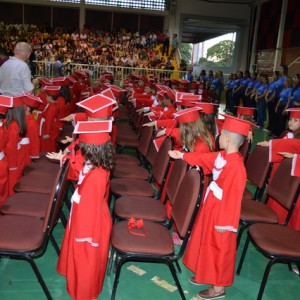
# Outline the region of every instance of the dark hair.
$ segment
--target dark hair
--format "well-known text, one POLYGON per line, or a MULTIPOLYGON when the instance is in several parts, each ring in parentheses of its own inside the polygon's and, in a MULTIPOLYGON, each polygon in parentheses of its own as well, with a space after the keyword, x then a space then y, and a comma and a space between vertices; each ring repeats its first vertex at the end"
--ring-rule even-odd
POLYGON ((296 74, 296 76, 298 80, 298 82, 293 89, 291 93, 291 95, 292 97, 294 93, 300 86, 300 74, 296 74))
POLYGON ((19 134, 21 137, 25 137, 27 131, 26 120, 25 114, 24 105, 19 105, 21 106, 10 108, 8 111, 6 115, 6 127, 8 128, 14 120, 18 124, 19 130, 19 134))
POLYGON ((251 75, 249 70, 245 70, 244 75, 246 77, 250 77, 250 75, 251 75))
POLYGON ((202 112, 200 112, 201 118, 206 126, 208 130, 214 138, 215 137, 216 137, 217 130, 216 129, 215 114, 206 114, 202 112))
POLYGON ((59 95, 62 96, 65 100, 66 104, 70 102, 72 99, 71 91, 70 90, 69 86, 63 86, 60 88, 59 95))
POLYGON ((86 161, 89 161, 93 166, 97 167, 101 167, 104 169, 108 171, 112 170, 114 163, 114 159, 115 151, 114 147, 110 141, 106 142, 106 143, 99 145, 90 144, 86 144, 81 142, 79 143, 79 147, 86 161))
POLYGON ((280 67, 282 67, 284 75, 287 76, 288 76, 288 66, 285 64, 281 64, 280 67))
POLYGON ((269 78, 267 74, 260 74, 261 76, 262 77, 266 79, 266 83, 269 84, 269 78))
POLYGON ((0 48, 0 55, 7 56, 8 56, 7 52, 4 48, 0 48))

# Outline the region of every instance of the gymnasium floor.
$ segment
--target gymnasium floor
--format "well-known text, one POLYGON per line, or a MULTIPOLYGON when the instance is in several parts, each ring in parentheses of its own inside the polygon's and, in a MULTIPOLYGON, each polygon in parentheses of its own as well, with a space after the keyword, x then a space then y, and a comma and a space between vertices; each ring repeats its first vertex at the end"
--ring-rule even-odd
MULTIPOLYGON (((116 300, 148 300, 157 299, 162 300, 177 299, 181 299, 172 279, 171 275, 167 266, 158 264, 132 263, 128 263, 123 269, 121 274, 119 286, 117 292, 116 300)), ((0 300, 41 300, 46 298, 28 262, 4 259, 3 258, 0 262, 0 300)), ((250 245, 240 277, 236 276, 234 285, 228 288, 226 299, 235 300, 252 300, 256 299, 264 269, 268 261, 250 245)), ((278 264, 272 268, 263 299, 266 300, 295 300, 300 298, 300 279, 293 273, 289 272, 287 266, 278 264)), ((57 300, 66 300, 71 299, 67 294, 64 277, 60 276, 56 271, 57 256, 50 242, 44 256, 35 260, 54 299, 57 300)), ((196 294, 199 290, 204 288, 190 284, 188 278, 193 274, 182 265, 182 274, 179 274, 179 279, 186 294, 186 299, 191 300, 197 300, 196 294)), ((106 277, 102 293, 98 299, 106 300, 110 299, 114 276, 106 277)), ((268 138, 267 132, 260 130, 255 130, 255 138, 254 143, 268 138)), ((60 244, 64 230, 60 222, 54 230, 54 234, 60 244)), ((239 249, 237 259, 240 257, 241 249, 239 249)))

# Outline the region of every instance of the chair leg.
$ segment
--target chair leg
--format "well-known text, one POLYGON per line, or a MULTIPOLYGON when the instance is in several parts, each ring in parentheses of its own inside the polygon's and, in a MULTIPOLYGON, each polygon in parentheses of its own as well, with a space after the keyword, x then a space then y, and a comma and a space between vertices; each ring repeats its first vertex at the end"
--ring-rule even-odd
POLYGON ((52 245, 54 248, 58 256, 60 255, 60 250, 58 245, 52 233, 50 233, 49 237, 52 245))
POLYGON ((250 240, 250 236, 248 235, 246 240, 245 243, 242 253, 239 263, 236 273, 237 275, 241 275, 240 274, 242 267, 245 257, 248 247, 250 240))
POLYGON ((186 300, 186 298, 183 290, 176 274, 176 270, 172 262, 171 261, 167 261, 167 263, 169 267, 171 273, 175 282, 182 299, 182 300, 186 300))
POLYGON ((111 300, 115 300, 116 293, 118 284, 119 283, 119 279, 121 271, 121 269, 124 263, 127 261, 126 258, 122 258, 118 261, 117 265, 115 277, 112 291, 111 300))
POLYGON ((63 211, 62 212, 62 208, 59 213, 59 217, 61 221, 64 228, 66 228, 67 223, 67 219, 63 211))
POLYGON ((248 226, 248 224, 242 224, 241 228, 239 229, 237 238, 236 249, 238 249, 242 235, 244 231, 248 226))
POLYGON ((180 266, 178 260, 175 261, 175 262, 177 269, 179 273, 182 273, 181 267, 180 266))
POLYGON ((48 300, 53 300, 53 299, 46 285, 45 281, 44 281, 42 276, 37 266, 34 261, 31 257, 26 257, 26 259, 30 264, 41 286, 48 300))
POLYGON ((109 259, 107 269, 107 275, 109 276, 111 273, 111 271, 114 260, 115 249, 111 246, 111 250, 109 259))
POLYGON ((268 278, 269 273, 271 268, 277 261, 273 259, 274 260, 270 260, 266 267, 261 284, 259 292, 257 298, 257 300, 261 300, 263 295, 268 278))

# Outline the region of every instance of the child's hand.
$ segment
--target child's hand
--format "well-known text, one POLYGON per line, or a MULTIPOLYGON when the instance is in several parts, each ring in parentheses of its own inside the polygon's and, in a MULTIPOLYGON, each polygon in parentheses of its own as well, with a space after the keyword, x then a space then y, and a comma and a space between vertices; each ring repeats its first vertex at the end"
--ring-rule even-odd
POLYGON ((150 122, 143 124, 143 127, 148 127, 155 126, 155 122, 150 122))
MULTIPOLYGON (((160 131, 156 134, 156 137, 160 137, 165 135, 166 133, 166 129, 164 129, 160 131)), ((153 123, 155 122, 150 122, 153 123)))
POLYGON ((59 153, 52 152, 48 152, 46 155, 47 158, 53 160, 59 160, 61 159, 63 155, 62 156, 62 151, 57 152, 59 153))
POLYGON ((183 153, 177 150, 170 150, 168 153, 171 158, 176 159, 182 159, 183 157, 183 153))
POLYGON ((73 120, 73 114, 71 114, 61 119, 60 120, 60 121, 64 121, 69 122, 73 120))
POLYGON ((227 231, 226 229, 217 229, 215 230, 219 233, 223 233, 227 231))
POLYGON ((257 145, 267 147, 269 147, 270 143, 269 141, 265 141, 257 143, 257 145))
POLYGON ((281 155, 286 158, 294 158, 295 154, 287 152, 277 152, 277 154, 281 155))

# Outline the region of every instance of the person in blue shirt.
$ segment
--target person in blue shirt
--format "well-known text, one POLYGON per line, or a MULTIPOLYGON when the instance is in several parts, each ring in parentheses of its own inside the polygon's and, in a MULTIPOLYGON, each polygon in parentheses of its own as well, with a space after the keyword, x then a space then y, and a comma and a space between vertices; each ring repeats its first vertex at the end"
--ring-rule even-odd
POLYGON ((207 79, 206 73, 205 69, 202 69, 200 73, 197 81, 204 82, 205 83, 207 79))
POLYGON ((231 88, 231 84, 234 79, 233 79, 235 74, 231 73, 229 76, 224 88, 225 92, 226 103, 225 110, 225 111, 229 111, 230 110, 230 106, 231 90, 232 92, 231 88))
POLYGON ((291 94, 293 86, 293 81, 291 77, 287 77, 285 81, 284 82, 284 87, 282 90, 279 95, 279 99, 276 105, 275 110, 276 121, 275 126, 275 130, 274 135, 279 136, 285 131, 286 127, 287 119, 287 115, 285 111, 288 108, 289 104, 289 98, 291 94))
POLYGON ((256 92, 255 100, 257 105, 257 124, 262 130, 264 126, 264 122, 266 119, 266 102, 265 98, 268 92, 269 84, 269 80, 267 75, 266 74, 262 74, 261 77, 261 84, 258 88, 256 92))
POLYGON ((220 73, 218 72, 215 73, 215 78, 213 79, 211 83, 210 90, 214 90, 215 94, 215 100, 218 104, 220 101, 220 96, 223 88, 223 84, 221 79, 220 77, 220 73))
POLYGON ((271 132, 274 132, 275 120, 276 119, 275 114, 275 107, 274 102, 275 104, 276 88, 276 83, 279 78, 279 71, 274 71, 273 74, 273 79, 269 86, 268 92, 265 97, 268 109, 268 120, 269 120, 267 129, 271 132))
POLYGON ((291 93, 289 105, 290 108, 299 108, 300 106, 300 74, 296 74, 296 75, 293 79, 294 83, 294 87, 291 93))
POLYGON ((193 70, 188 70, 188 74, 186 75, 186 79, 190 82, 192 82, 194 79, 194 77, 192 73, 193 70))
POLYGON ((238 71, 237 74, 237 78, 233 83, 232 93, 231 102, 231 109, 232 113, 236 114, 236 107, 239 106, 240 98, 240 94, 238 93, 240 85, 240 83, 243 77, 243 73, 242 71, 238 71))
POLYGON ((245 94, 246 88, 247 90, 248 85, 251 81, 250 73, 249 70, 245 70, 244 75, 240 80, 240 84, 237 89, 235 89, 234 93, 241 99, 242 99, 243 106, 246 107, 245 94))
POLYGON ((247 107, 251 107, 251 100, 250 98, 254 88, 254 84, 256 83, 257 77, 257 73, 255 72, 251 74, 251 77, 249 82, 245 90, 244 95, 244 106, 247 107))
POLYGON ((207 82, 208 81, 211 83, 212 82, 214 78, 213 71, 211 70, 209 70, 207 78, 207 82))

